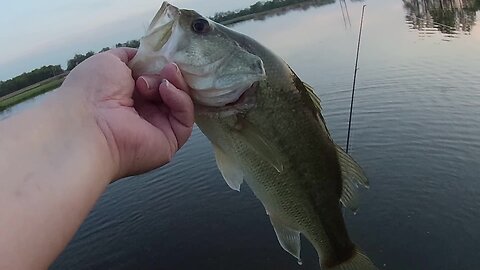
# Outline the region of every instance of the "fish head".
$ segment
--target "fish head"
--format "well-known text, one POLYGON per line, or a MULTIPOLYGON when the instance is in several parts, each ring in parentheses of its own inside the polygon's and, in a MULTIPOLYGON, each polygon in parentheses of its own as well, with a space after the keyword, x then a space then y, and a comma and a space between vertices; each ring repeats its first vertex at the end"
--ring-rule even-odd
POLYGON ((158 73, 167 63, 173 62, 177 64, 186 82, 192 90, 192 98, 194 103, 210 107, 221 107, 236 102, 246 90, 250 89, 253 84, 266 78, 264 65, 260 57, 249 52, 230 36, 233 31, 203 16, 192 10, 180 9, 164 1, 162 6, 152 21, 145 35, 140 41, 140 46, 136 55, 129 64, 135 76, 158 73))

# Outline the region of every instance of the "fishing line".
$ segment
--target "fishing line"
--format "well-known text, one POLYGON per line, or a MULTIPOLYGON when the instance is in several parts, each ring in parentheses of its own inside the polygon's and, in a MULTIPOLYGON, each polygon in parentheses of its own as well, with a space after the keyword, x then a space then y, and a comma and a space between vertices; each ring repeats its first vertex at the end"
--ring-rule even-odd
POLYGON ((358 63, 360 47, 362 33, 364 16, 365 9, 366 5, 363 5, 362 10, 360 27, 358 40, 357 44, 356 57, 354 73, 353 80, 352 93, 350 106, 349 121, 347 137, 346 148, 346 153, 350 152, 349 151, 350 137, 351 131, 352 117, 354 101, 354 97, 356 84, 356 80, 358 68, 358 63))

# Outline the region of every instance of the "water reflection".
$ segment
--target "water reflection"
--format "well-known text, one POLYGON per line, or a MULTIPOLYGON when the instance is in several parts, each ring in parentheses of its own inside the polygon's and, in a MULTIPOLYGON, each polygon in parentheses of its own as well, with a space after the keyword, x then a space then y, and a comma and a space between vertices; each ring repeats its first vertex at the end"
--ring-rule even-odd
MULTIPOLYGON (((279 8, 257 14, 252 15, 249 19, 262 21, 268 18, 283 15, 291 11, 296 10, 307 10, 313 7, 317 7, 325 5, 332 4, 336 2, 336 0, 316 0, 312 1, 302 2, 279 8)), ((234 22, 230 24, 234 24, 238 22, 234 22)), ((240 22, 242 21, 237 21, 240 22)))
POLYGON ((445 42, 464 34, 469 35, 476 21, 476 11, 480 10, 480 2, 476 0, 403 0, 404 6, 407 12, 406 19, 407 24, 413 29, 417 29, 423 36, 433 35, 439 32, 443 34, 445 42))
POLYGON ((342 14, 344 24, 345 28, 347 28, 351 27, 351 21, 349 13, 347 4, 345 0, 340 0, 339 2, 342 14))

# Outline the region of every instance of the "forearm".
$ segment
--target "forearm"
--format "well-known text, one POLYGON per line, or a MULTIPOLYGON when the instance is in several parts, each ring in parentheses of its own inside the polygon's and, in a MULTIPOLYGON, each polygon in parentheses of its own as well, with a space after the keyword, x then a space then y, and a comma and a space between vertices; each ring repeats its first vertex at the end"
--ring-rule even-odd
POLYGON ((0 122, 0 210, 0 269, 33 269, 47 268, 70 240, 106 186, 113 177, 112 160, 106 141, 92 117, 89 117, 89 109, 81 106, 81 102, 75 103, 63 101, 64 96, 57 92, 48 97, 41 103, 26 111, 0 122))

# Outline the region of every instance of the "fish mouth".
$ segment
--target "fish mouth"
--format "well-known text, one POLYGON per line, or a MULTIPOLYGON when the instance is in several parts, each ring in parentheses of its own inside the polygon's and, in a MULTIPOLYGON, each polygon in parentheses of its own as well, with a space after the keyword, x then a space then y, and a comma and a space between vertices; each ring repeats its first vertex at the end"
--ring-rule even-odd
POLYGON ((199 114, 212 113, 235 113, 239 112, 246 111, 254 107, 256 98, 256 92, 259 85, 259 81, 255 82, 248 88, 235 100, 220 107, 216 106, 212 106, 204 105, 194 101, 195 106, 195 112, 199 114))
MULTIPOLYGON (((186 81, 192 90, 192 98, 196 104, 200 104, 207 107, 224 107, 233 104, 241 103, 241 97, 247 95, 253 90, 250 90, 257 87, 255 83, 264 78, 260 78, 255 73, 250 76, 245 74, 245 78, 237 75, 233 76, 229 75, 219 77, 213 84, 213 87, 205 88, 197 88, 195 84, 189 83, 189 76, 186 81), (225 77, 225 81, 221 79, 225 77)), ((196 84, 201 87, 201 84, 196 84)))
POLYGON ((147 38, 152 35, 159 35, 162 37, 158 41, 153 47, 155 51, 160 50, 165 44, 171 36, 174 24, 178 19, 180 15, 180 10, 176 7, 172 5, 167 2, 163 2, 160 9, 152 20, 147 30, 145 37, 147 38))
POLYGON ((147 35, 157 31, 159 28, 163 28, 166 25, 172 22, 177 20, 180 14, 180 10, 176 7, 172 5, 165 1, 166 2, 163 2, 161 7, 155 16, 152 20, 147 30, 147 35))
POLYGON ((245 104, 248 99, 249 96, 254 93, 258 85, 258 82, 255 82, 241 94, 237 100, 226 104, 225 107, 234 107, 238 105, 245 104))
POLYGON ((152 53, 145 53, 150 51, 155 53, 161 50, 171 37, 180 16, 180 9, 164 1, 160 9, 152 20, 145 34, 141 39, 140 46, 138 50, 143 53, 137 53, 131 61, 130 60, 129 66, 133 71, 134 78, 142 74, 155 73, 154 71, 160 66, 164 66, 169 60, 162 56, 161 59, 157 59, 152 53))

